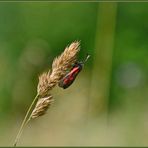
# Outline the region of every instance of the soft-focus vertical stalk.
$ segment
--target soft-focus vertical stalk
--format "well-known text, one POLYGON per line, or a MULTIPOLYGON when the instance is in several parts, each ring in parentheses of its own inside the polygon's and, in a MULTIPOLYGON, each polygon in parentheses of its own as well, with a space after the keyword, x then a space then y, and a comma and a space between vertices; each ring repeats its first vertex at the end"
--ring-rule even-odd
POLYGON ((108 119, 106 118, 108 107, 109 92, 110 86, 110 82, 112 66, 112 59, 114 44, 115 26, 116 22, 117 4, 118 3, 99 3, 98 6, 98 14, 96 32, 96 36, 94 53, 93 62, 93 68, 92 75, 90 92, 89 113, 89 117, 100 117, 101 114, 106 115, 102 117, 106 117, 103 119, 108 119))

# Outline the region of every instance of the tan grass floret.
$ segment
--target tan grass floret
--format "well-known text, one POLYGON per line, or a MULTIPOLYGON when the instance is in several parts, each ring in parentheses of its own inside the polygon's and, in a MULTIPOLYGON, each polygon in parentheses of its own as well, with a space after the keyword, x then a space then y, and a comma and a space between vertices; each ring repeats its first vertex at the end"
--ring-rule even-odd
POLYGON ((44 115, 49 107, 49 106, 54 100, 53 101, 52 96, 50 96, 43 98, 39 99, 36 105, 34 110, 33 111, 31 115, 31 118, 34 118, 44 115))

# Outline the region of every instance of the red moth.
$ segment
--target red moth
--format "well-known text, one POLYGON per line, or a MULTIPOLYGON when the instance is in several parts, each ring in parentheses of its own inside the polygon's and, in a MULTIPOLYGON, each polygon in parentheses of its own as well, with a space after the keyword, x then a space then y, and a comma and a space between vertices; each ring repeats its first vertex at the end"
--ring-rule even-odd
POLYGON ((84 61, 78 62, 76 62, 69 72, 61 79, 58 85, 64 89, 68 88, 74 81, 79 73, 82 69, 85 63, 88 59, 90 56, 91 55, 87 55, 84 61))

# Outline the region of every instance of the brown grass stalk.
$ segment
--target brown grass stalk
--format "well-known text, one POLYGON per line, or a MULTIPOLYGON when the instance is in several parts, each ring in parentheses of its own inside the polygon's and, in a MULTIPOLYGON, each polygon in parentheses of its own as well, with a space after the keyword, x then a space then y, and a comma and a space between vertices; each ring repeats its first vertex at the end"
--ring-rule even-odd
POLYGON ((24 127, 30 120, 38 117, 44 115, 49 107, 53 101, 53 99, 50 93, 50 92, 59 82, 66 74, 67 70, 69 70, 75 62, 77 59, 77 53, 78 53, 80 49, 79 47, 80 43, 78 41, 74 41, 70 46, 66 47, 66 48, 62 54, 54 59, 51 70, 47 72, 44 72, 39 78, 39 82, 37 88, 37 94, 35 98, 29 108, 24 119, 17 135, 14 144, 14 146, 16 146, 22 133, 24 127), (34 110, 33 108, 34 106, 34 110))

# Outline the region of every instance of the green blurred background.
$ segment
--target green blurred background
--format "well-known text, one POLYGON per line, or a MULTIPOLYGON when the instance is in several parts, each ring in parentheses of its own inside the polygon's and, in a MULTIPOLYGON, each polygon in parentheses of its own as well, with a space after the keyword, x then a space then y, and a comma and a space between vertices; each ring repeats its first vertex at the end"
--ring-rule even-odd
POLYGON ((18 145, 25 146, 144 146, 148 145, 147 137, 148 135, 148 120, 147 116, 148 110, 148 81, 147 77, 148 71, 148 3, 117 3, 75 2, 2 2, 0 4, 0 118, 0 146, 12 146, 14 140, 28 107, 36 94, 36 90, 39 74, 49 69, 55 56, 59 55, 64 49, 68 45, 76 40, 81 41, 81 50, 79 56, 79 60, 84 59, 86 53, 91 54, 91 57, 75 81, 75 83, 65 90, 57 87, 52 91, 55 101, 48 111, 46 115, 37 119, 31 121, 25 129, 18 145))

